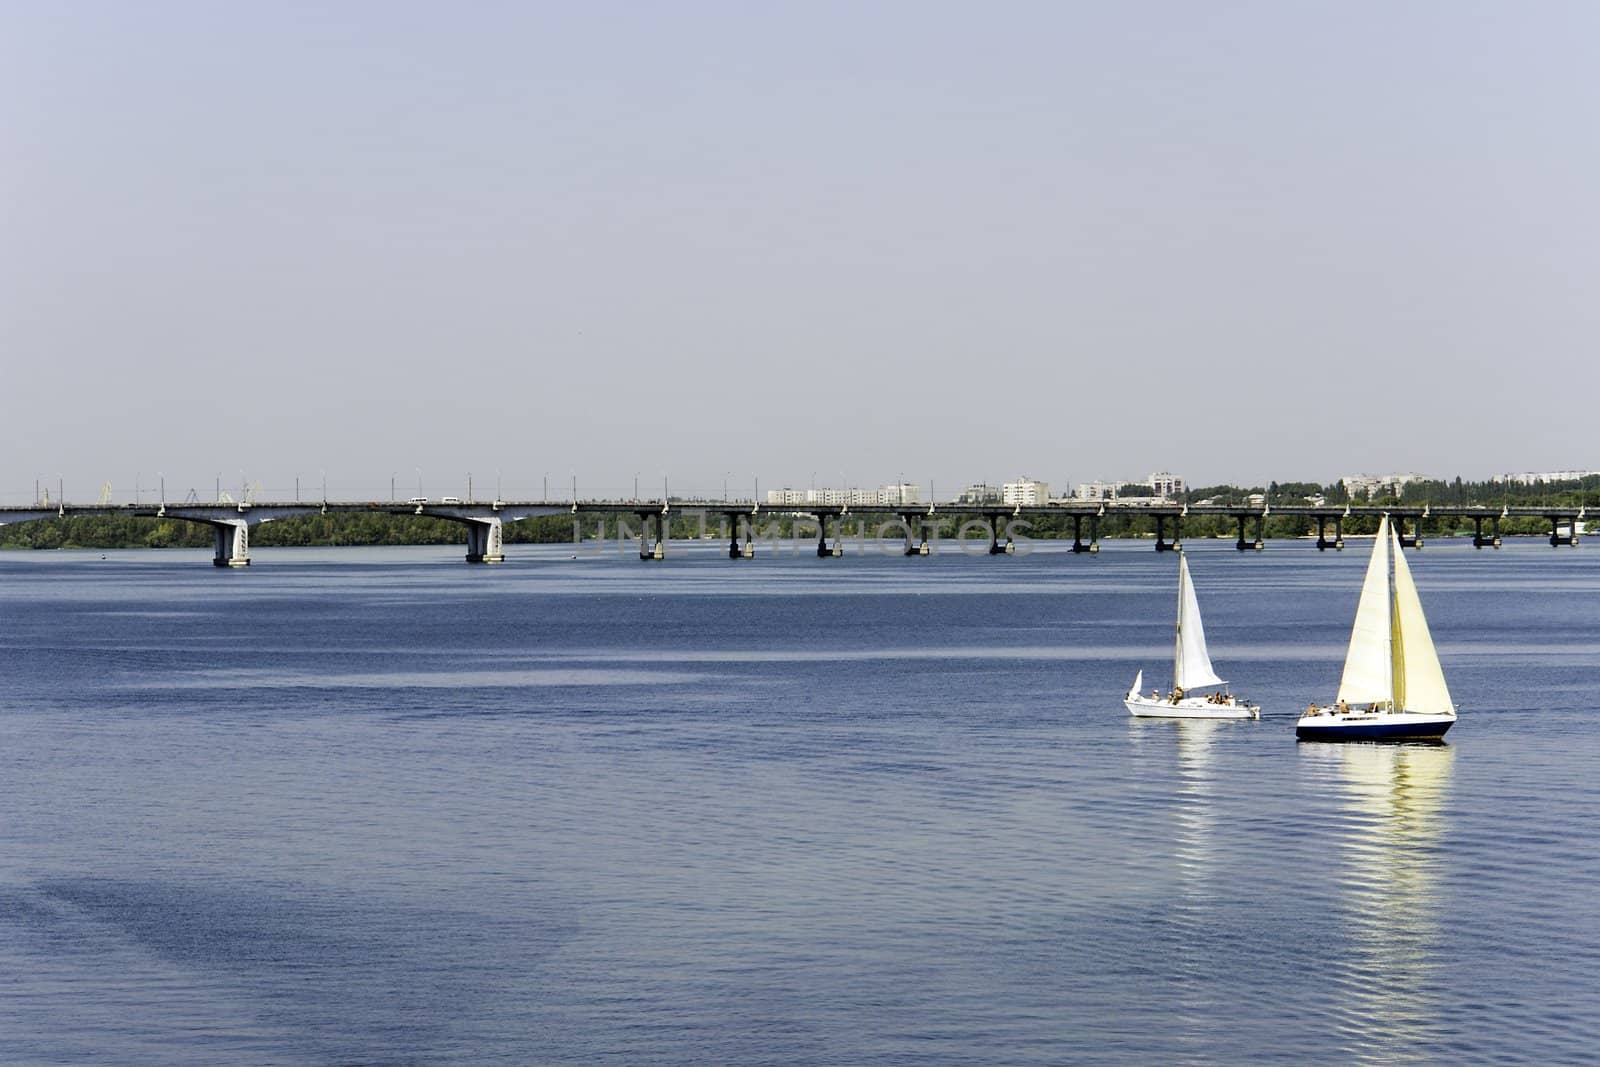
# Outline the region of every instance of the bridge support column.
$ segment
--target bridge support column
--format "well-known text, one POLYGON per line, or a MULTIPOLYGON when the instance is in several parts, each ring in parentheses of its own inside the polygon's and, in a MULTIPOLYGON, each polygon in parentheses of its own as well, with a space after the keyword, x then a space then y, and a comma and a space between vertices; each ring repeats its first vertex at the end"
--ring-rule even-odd
POLYGON ((503 563, 503 522, 498 516, 484 519, 474 518, 466 522, 467 534, 467 549, 465 558, 468 563, 503 563))
POLYGON ((1159 552, 1181 550, 1181 538, 1180 527, 1181 519, 1177 516, 1173 516, 1173 540, 1169 542, 1165 541, 1165 516, 1158 514, 1155 517, 1156 529, 1156 537, 1155 550, 1159 552))
POLYGON ((1318 514, 1315 518, 1317 526, 1317 549, 1324 550, 1331 547, 1337 550, 1343 550, 1344 542, 1342 534, 1342 516, 1331 517, 1318 514), (1327 524, 1331 519, 1334 527, 1334 536, 1332 540, 1327 539, 1327 524))
POLYGON ((818 558, 843 557, 843 536, 842 532, 843 516, 836 516, 834 520, 835 524, 835 539, 833 545, 829 544, 827 536, 827 515, 818 515, 818 531, 817 554, 818 558))
POLYGON ((1420 549, 1425 545, 1420 533, 1420 517, 1413 521, 1413 533, 1408 537, 1405 532, 1405 515, 1396 515, 1394 520, 1399 546, 1403 548, 1411 548, 1420 549))
POLYGON ((1552 530, 1550 538, 1550 543, 1552 547, 1567 545, 1575 547, 1579 544, 1579 539, 1576 534, 1576 520, 1567 520, 1573 524, 1569 528, 1569 533, 1566 537, 1560 534, 1562 516, 1553 515, 1549 517, 1552 524, 1552 530))
POLYGON ((659 516, 648 512, 638 512, 637 515, 641 522, 639 541, 639 555, 641 560, 664 560, 668 518, 664 514, 659 516), (657 523, 658 535, 652 542, 650 535, 652 519, 657 523))
MULTIPOLYGON (((1253 549, 1259 551, 1264 549, 1264 524, 1265 518, 1262 514, 1254 516, 1256 524, 1256 535, 1253 541, 1247 539, 1247 524, 1251 515, 1240 514, 1235 517, 1238 524, 1238 538, 1236 546, 1237 550, 1242 551, 1253 549)), ((1321 522, 1318 518, 1319 548, 1323 546, 1321 542, 1321 522)))
POLYGON ((754 558, 753 535, 748 515, 741 513, 729 513, 724 517, 728 519, 730 527, 729 558, 734 560, 754 558), (741 545, 740 536, 741 527, 744 533, 744 540, 741 545))
POLYGON ((909 556, 930 556, 930 549, 925 530, 922 526, 920 513, 912 514, 901 513, 899 517, 906 530, 906 535, 904 555, 909 556))
POLYGON ((244 520, 225 520, 213 524, 215 542, 214 567, 245 567, 250 564, 249 551, 249 524, 244 520))
POLYGON ((1491 533, 1486 537, 1483 532, 1484 516, 1473 516, 1474 528, 1473 544, 1476 549, 1487 547, 1501 548, 1501 540, 1498 533, 1498 516, 1489 516, 1491 527, 1491 533))
POLYGON ((1014 552, 1014 546, 1008 537, 1006 545, 1000 544, 1000 535, 1006 517, 1000 513, 992 513, 985 516, 990 526, 991 536, 989 551, 990 556, 1014 552))
POLYGON ((1089 520, 1091 530, 1089 543, 1084 543, 1081 536, 1081 526, 1084 516, 1073 515, 1073 545, 1071 551, 1075 553, 1098 553, 1097 531, 1098 527, 1097 520, 1091 516, 1089 520))

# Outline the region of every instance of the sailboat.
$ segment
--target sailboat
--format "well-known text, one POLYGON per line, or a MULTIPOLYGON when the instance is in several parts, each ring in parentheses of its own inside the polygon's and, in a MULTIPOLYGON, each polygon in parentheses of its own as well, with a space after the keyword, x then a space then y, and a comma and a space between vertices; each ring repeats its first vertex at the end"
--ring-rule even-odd
POLYGON ((1356 614, 1336 704, 1325 709, 1312 705, 1297 723, 1296 734, 1301 740, 1435 740, 1441 738, 1457 717, 1411 575, 1387 516, 1380 522, 1356 614))
POLYGON ((1142 694, 1142 668, 1138 673, 1123 702, 1133 716, 1222 719, 1259 719, 1260 706, 1244 704, 1225 689, 1227 683, 1216 675, 1208 654, 1199 608, 1184 555, 1180 555, 1178 604, 1172 692, 1166 698, 1155 692, 1148 696, 1142 694), (1188 696, 1189 691, 1221 686, 1221 692, 1198 696, 1188 696))

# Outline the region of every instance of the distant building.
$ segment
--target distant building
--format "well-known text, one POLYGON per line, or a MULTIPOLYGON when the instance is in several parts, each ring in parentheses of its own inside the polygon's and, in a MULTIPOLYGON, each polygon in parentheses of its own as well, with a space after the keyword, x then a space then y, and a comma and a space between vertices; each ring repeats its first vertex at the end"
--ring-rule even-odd
POLYGON ((921 494, 920 485, 909 483, 898 483, 883 486, 878 495, 877 504, 895 506, 913 504, 921 502, 921 494))
POLYGON ((888 485, 878 489, 815 487, 804 489, 786 488, 769 490, 766 495, 766 501, 769 506, 871 507, 915 503, 920 501, 920 486, 912 484, 888 485))
MULTIPOLYGON (((1123 492, 1131 487, 1147 488, 1159 500, 1171 500, 1181 498, 1186 488, 1183 478, 1167 472, 1155 472, 1144 481, 1092 482, 1082 483, 1074 488, 1070 498, 1082 501, 1116 500, 1123 492)), ((1133 495, 1146 496, 1141 492, 1133 495)))
POLYGON ((1106 482, 1094 481, 1081 483, 1074 487, 1071 495, 1072 499, 1083 501, 1103 501, 1116 499, 1118 491, 1124 483, 1120 482, 1106 482))
POLYGON ((1001 490, 1001 499, 1004 504, 1015 506, 1041 506, 1047 503, 1049 498, 1049 487, 1047 483, 1024 477, 1016 481, 1004 483, 1001 490))
POLYGON ((1511 473, 1495 476, 1494 481, 1512 484, 1529 485, 1549 483, 1579 481, 1584 478, 1600 475, 1600 472, 1593 471, 1568 470, 1563 471, 1511 473))
POLYGON ((1415 473, 1394 473, 1396 474, 1346 476, 1340 480, 1351 499, 1361 497, 1369 500, 1375 496, 1399 496, 1406 485, 1427 480, 1426 476, 1415 473))
POLYGON ((962 491, 955 500, 957 504, 977 505, 1002 502, 1003 495, 1001 488, 990 486, 985 483, 974 483, 962 491))
POLYGON ((1146 483, 1154 492, 1157 497, 1164 500, 1171 500, 1181 497, 1185 491, 1185 487, 1183 479, 1167 472, 1157 472, 1151 474, 1146 483))

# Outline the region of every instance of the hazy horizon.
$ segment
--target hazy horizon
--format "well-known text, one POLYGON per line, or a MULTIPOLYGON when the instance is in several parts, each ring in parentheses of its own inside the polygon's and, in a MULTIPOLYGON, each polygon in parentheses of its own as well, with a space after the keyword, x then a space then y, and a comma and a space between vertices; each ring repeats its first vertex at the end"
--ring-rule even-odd
POLYGON ((1478 480, 1506 472, 1600 468, 1585 419, 1600 309, 1590 295, 1600 244, 1595 6, 1582 4, 1216 5, 690 4, 645 8, 484 3, 465 10, 414 4, 242 7, 162 2, 141 5, 13 3, 0 10, 0 341, 5 391, 0 503, 29 503, 37 480, 87 503, 110 481, 114 498, 254 485, 350 498, 421 492, 523 495, 626 491, 745 495, 756 489, 918 482, 945 497, 968 483, 1034 477, 1057 487, 1173 471, 1195 487, 1403 472, 1478 480))

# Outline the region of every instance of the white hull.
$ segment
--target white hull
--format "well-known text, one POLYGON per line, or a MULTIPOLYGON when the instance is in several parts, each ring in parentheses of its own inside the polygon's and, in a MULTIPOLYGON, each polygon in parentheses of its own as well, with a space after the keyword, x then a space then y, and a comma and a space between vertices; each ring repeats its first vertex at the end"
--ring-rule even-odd
POLYGON ((1183 698, 1175 703, 1170 700, 1155 700, 1142 696, 1127 696, 1124 702, 1131 715, 1142 717, 1205 719, 1259 719, 1260 706, 1237 704, 1222 704, 1212 703, 1202 698, 1183 698))

